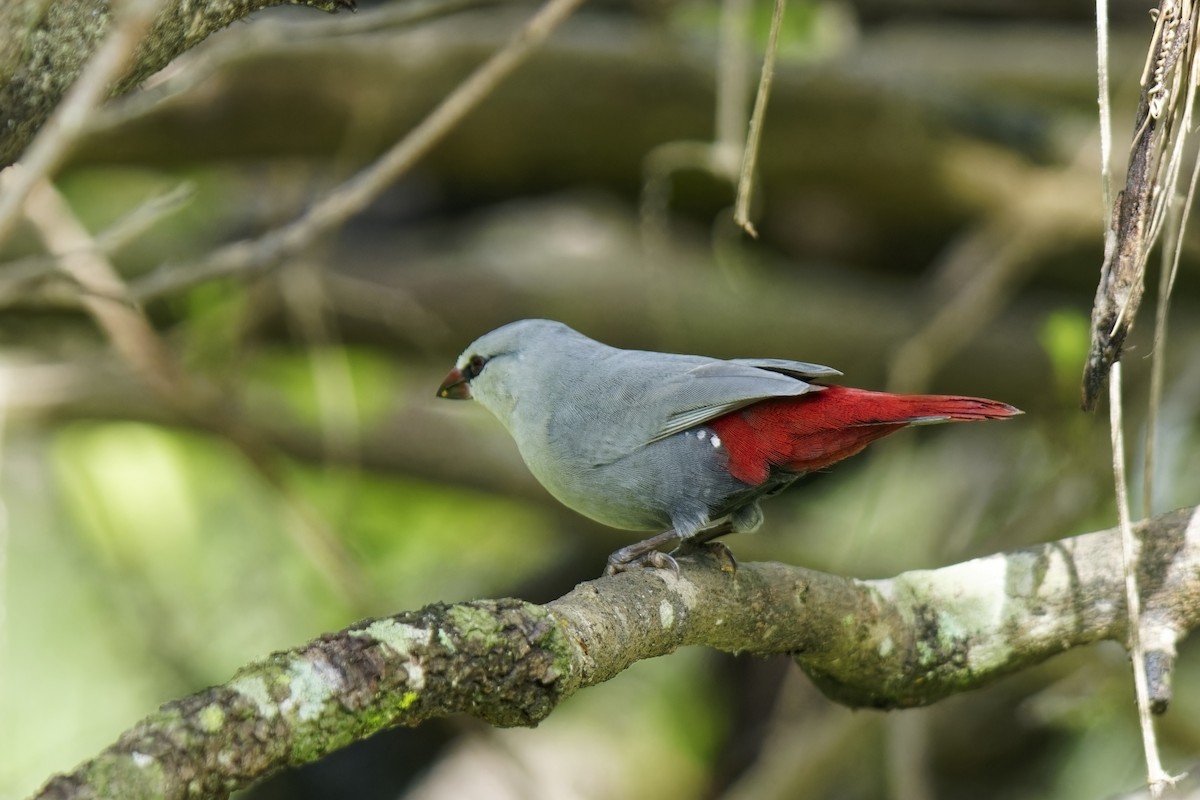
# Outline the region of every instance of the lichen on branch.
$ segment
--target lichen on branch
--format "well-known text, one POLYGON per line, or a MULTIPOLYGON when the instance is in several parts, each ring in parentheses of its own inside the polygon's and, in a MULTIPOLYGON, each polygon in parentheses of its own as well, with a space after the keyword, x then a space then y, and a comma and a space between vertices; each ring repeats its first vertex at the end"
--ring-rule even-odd
MULTIPOLYGON (((307 763, 385 728, 462 712, 499 726, 535 725, 576 690, 611 679, 637 660, 664 655, 684 645, 704 645, 731 652, 789 653, 827 695, 844 705, 895 708, 929 704, 955 693, 979 687, 1070 648, 1104 639, 1126 641, 1120 534, 1115 528, 930 570, 913 571, 885 580, 863 581, 775 563, 749 563, 730 572, 708 553, 680 558, 681 571, 639 570, 588 582, 545 607, 510 599, 433 606, 351 626, 247 666, 225 684, 164 705, 70 775, 55 777, 36 797, 223 797, 285 766, 307 763)), ((1176 638, 1200 623, 1200 527, 1196 509, 1183 509, 1141 523, 1143 602, 1159 648, 1150 655, 1169 664, 1176 638)))

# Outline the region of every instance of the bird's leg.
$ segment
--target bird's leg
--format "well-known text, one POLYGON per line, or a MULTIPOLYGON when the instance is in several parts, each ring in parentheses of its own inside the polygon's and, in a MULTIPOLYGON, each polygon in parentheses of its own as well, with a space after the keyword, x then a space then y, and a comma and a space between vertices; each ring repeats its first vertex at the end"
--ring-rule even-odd
POLYGON ((700 548, 717 538, 733 532, 735 527, 731 521, 726 521, 709 528, 698 531, 681 542, 679 551, 685 553, 691 550, 700 548))
POLYGON ((638 567, 652 567, 671 570, 678 572, 678 564, 672 556, 662 552, 657 548, 682 538, 676 530, 672 529, 616 550, 609 556, 604 575, 609 576, 638 567))
POLYGON ((734 531, 735 526, 730 520, 700 531, 688 537, 682 537, 677 530, 672 529, 619 549, 610 555, 604 573, 607 577, 633 568, 650 567, 680 571, 673 554, 684 555, 703 550, 709 551, 722 562, 722 569, 728 573, 736 570, 737 562, 729 548, 715 539, 734 531), (682 538, 681 544, 670 554, 662 552, 658 548, 682 538))

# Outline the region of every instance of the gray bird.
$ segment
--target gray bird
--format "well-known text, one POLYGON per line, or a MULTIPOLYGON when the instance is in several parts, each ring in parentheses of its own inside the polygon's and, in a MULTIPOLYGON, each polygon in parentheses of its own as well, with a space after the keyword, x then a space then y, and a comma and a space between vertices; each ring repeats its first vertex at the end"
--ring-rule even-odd
POLYGON ((781 491, 801 476, 856 454, 871 442, 909 425, 1010 417, 1022 412, 1001 402, 971 397, 887 394, 827 384, 841 372, 818 364, 772 358, 723 360, 699 356, 617 349, 593 340, 557 321, 527 320, 507 324, 477 339, 466 349, 437 392, 441 398, 477 400, 507 428, 532 474, 564 505, 613 528, 661 533, 614 552, 608 559, 607 575, 636 566, 678 568, 673 558, 657 548, 676 541, 697 544, 730 532, 752 532, 762 521, 759 499, 781 491))

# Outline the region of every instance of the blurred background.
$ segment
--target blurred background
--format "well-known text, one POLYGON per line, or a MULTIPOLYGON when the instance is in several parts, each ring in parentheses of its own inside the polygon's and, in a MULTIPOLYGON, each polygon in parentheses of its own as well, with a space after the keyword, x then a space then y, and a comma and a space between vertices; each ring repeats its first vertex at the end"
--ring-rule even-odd
MULTIPOLYGON (((730 217, 743 129, 772 9, 761 1, 729 15, 715 0, 602 0, 584 8, 426 159, 342 230, 279 267, 205 277, 206 253, 289 221, 403 135, 535 9, 524 2, 428 3, 428 20, 412 21, 413 4, 363 4, 355 16, 279 8, 216 35, 127 98, 106 106, 57 182, 74 211, 103 243, 205 402, 181 409, 145 386, 81 309, 77 288, 53 274, 0 286, 0 797, 20 797, 98 750, 160 703, 227 679, 240 664, 363 618, 439 602, 511 595, 542 603, 599 574, 609 551, 632 540, 561 509, 528 475, 506 433, 482 408, 433 396, 460 350, 478 335, 512 319, 549 316, 613 345, 725 356, 774 356, 830 364, 861 388, 988 395, 1026 410, 1016 422, 910 430, 769 502, 763 530, 727 541, 740 560, 777 560, 865 578, 938 565, 1114 525, 1106 413, 1083 415, 1078 390, 1105 218, 1097 152, 1094 21, 1087 5, 1056 2, 792 2, 788 7, 754 200, 759 239, 738 233, 730 217)), ((906 713, 853 712, 824 700, 788 659, 737 657, 693 648, 642 664, 571 699, 536 730, 494 730, 464 717, 388 732, 244 792, 243 798, 755 798, 1092 798, 1117 796, 1144 781, 1130 672, 1123 650, 1111 643, 1070 652, 983 690, 906 713)), ((1198 240, 1191 235, 1176 289, 1153 492, 1140 489, 1156 266, 1125 362, 1135 515, 1200 501, 1198 240)), ((1116 158, 1123 159, 1152 21, 1144 4, 1113 3, 1116 158)), ((1200 750, 1200 654, 1184 644, 1172 710, 1158 724, 1169 770, 1189 769, 1200 750)), ((0 257, 37 273, 42 244, 25 229, 0 257)))

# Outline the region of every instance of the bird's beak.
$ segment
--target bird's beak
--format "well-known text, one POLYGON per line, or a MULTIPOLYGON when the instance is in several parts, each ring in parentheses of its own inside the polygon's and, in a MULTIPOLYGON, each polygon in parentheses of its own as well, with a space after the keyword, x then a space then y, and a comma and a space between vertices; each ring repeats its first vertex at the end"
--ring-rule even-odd
POLYGON ((437 395, 442 398, 459 400, 472 398, 468 380, 460 369, 456 368, 451 370, 438 389, 437 395))

